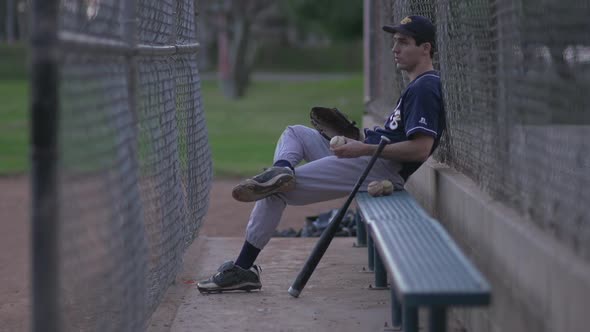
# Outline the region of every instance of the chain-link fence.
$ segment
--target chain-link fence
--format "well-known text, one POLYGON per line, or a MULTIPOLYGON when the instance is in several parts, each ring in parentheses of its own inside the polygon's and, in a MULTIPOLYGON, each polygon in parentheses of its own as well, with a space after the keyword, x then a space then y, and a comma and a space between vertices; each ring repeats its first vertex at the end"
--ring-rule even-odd
POLYGON ((383 24, 397 23, 407 15, 417 14, 431 18, 437 27, 437 53, 434 61, 441 72, 448 123, 448 131, 435 157, 470 177, 484 190, 500 201, 514 208, 565 244, 586 260, 590 260, 590 210, 585 202, 590 200, 590 104, 590 2, 573 0, 516 1, 458 0, 386 0, 366 2, 369 13, 369 60, 365 96, 368 112, 381 118, 390 113, 397 98, 408 81, 400 72, 395 70, 391 53, 391 35, 380 30, 383 24))
POLYGON ((207 209, 212 172, 207 133, 200 96, 194 0, 148 0, 144 1, 92 0, 34 0, 32 4, 33 24, 31 51, 31 70, 33 141, 33 190, 34 264, 33 269, 34 331, 141 331, 181 266, 183 252, 195 237, 207 209))

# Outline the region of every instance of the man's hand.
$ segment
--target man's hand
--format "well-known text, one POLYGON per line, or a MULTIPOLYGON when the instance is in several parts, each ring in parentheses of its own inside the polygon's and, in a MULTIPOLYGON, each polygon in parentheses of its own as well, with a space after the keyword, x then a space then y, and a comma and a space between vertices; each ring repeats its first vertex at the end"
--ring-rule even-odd
POLYGON ((368 145, 358 141, 347 138, 347 143, 338 147, 332 148, 333 154, 339 158, 354 158, 362 156, 369 155, 371 150, 368 147, 368 145))
MULTIPOLYGON (((410 140, 386 145, 381 155, 382 158, 401 162, 422 162, 428 159, 435 139, 431 136, 420 133, 416 133, 410 140)), ((335 148, 331 148, 335 156, 339 158, 353 158, 372 155, 377 147, 377 145, 366 144, 358 141, 347 138, 347 143, 335 148)))

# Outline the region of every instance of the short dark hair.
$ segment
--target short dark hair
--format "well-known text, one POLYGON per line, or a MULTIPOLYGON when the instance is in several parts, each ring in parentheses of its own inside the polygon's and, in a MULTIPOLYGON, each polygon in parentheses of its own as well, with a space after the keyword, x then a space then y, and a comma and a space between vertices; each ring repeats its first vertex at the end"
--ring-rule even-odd
POLYGON ((420 38, 414 37, 417 46, 423 45, 421 44, 426 43, 430 43, 431 47, 430 52, 430 57, 433 58, 434 56, 435 49, 435 45, 434 41, 430 41, 420 38))

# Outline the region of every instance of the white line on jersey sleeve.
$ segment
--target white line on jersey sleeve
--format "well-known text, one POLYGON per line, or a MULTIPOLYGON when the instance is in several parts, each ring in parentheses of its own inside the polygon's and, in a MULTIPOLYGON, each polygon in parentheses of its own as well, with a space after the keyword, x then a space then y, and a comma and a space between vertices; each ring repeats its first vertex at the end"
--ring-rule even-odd
POLYGON ((416 126, 418 127, 414 127, 409 130, 406 131, 406 136, 410 136, 413 132, 419 129, 421 129, 428 132, 432 133, 436 136, 438 135, 437 132, 427 128, 420 126, 416 126))

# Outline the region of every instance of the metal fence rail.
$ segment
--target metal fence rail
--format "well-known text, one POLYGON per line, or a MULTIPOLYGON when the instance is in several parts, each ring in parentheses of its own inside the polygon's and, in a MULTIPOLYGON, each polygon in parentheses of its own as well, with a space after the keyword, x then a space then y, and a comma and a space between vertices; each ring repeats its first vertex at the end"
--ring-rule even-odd
POLYGON ((115 0, 34 0, 32 4, 31 56, 33 193, 33 265, 34 331, 141 331, 181 266, 183 252, 195 237, 207 209, 212 172, 206 126, 200 96, 194 0, 119 1, 115 0))

